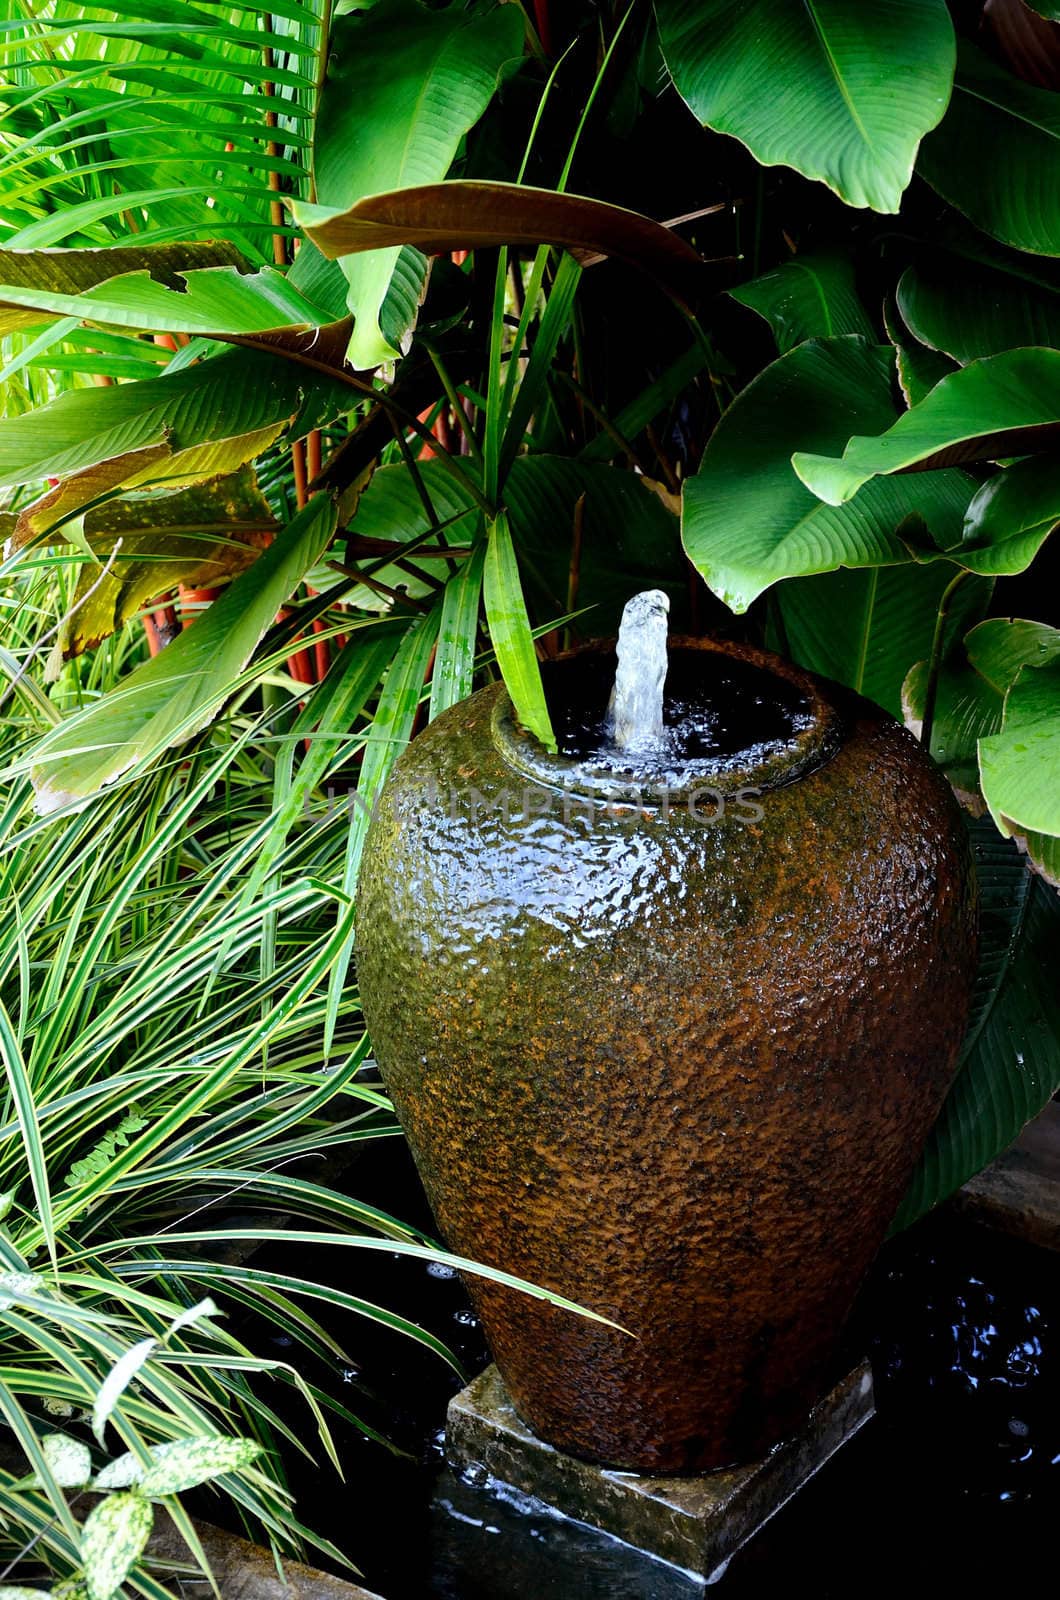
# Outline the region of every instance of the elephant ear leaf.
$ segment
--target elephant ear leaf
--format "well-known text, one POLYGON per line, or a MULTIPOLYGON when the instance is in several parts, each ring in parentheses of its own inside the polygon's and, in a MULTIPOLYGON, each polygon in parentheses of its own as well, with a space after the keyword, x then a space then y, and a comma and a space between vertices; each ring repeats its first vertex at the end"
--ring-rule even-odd
POLYGON ((1012 1144, 1026 1124, 1039 1113, 1060 1087, 1060 995, 1055 982, 1055 951, 1060 940, 1060 899, 1030 867, 1014 841, 1002 839, 988 818, 970 823, 980 892, 980 962, 970 1026, 966 1037, 960 1070, 924 1149, 891 1231, 906 1227, 950 1195, 1012 1144))
POLYGON ((655 0, 663 55, 678 91, 703 124, 743 141, 761 165, 785 165, 828 185, 849 205, 895 213, 911 176, 921 137, 940 122, 949 100, 955 63, 955 36, 944 0, 895 0, 867 5, 864 0, 819 0, 801 5, 785 0, 655 0))

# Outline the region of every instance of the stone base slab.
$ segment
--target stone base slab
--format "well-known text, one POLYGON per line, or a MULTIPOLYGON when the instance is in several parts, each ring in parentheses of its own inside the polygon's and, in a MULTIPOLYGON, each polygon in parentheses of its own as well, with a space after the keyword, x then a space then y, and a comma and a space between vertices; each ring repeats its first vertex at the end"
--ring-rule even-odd
POLYGON ((481 1474, 485 1493, 491 1480, 514 1488, 649 1555, 713 1582, 737 1550, 763 1526, 874 1413, 872 1379, 868 1362, 861 1363, 816 1405, 801 1432, 752 1464, 695 1477, 650 1477, 602 1468, 567 1455, 538 1439, 518 1417, 496 1368, 491 1366, 449 1403, 445 1454, 456 1472, 481 1474))

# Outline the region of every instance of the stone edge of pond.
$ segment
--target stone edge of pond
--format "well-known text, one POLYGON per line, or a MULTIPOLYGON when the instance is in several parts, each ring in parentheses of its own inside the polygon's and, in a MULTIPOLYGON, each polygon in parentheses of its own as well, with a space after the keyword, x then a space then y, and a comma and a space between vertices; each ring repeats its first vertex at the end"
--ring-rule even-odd
POLYGON ((1052 1100, 1038 1116, 1028 1124, 1010 1149, 965 1184, 950 1203, 951 1208, 964 1217, 1010 1235, 1030 1245, 1060 1252, 1060 1103, 1052 1100))
MULTIPOLYGON (((352 1582, 292 1560, 283 1560, 285 1581, 280 1580, 271 1550, 209 1524, 196 1521, 195 1527, 223 1600, 381 1600, 381 1597, 352 1582)), ((164 1570, 169 1563, 175 1568, 195 1564, 181 1535, 171 1519, 158 1510, 148 1552, 160 1581, 174 1581, 164 1570)), ((206 1577, 189 1577, 181 1573, 178 1591, 183 1600, 212 1600, 212 1591, 206 1577)))

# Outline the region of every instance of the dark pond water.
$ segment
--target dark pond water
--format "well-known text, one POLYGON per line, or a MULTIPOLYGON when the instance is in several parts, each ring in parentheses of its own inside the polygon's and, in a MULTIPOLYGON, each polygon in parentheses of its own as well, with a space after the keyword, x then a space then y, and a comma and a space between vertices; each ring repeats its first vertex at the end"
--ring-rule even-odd
MULTIPOLYGON (((710 1593, 724 1600, 771 1594, 795 1581, 821 1600, 935 1588, 974 1596, 1013 1593, 1043 1568, 1060 1503, 1060 1276, 1056 1258, 952 1218, 931 1219, 887 1246, 864 1291, 851 1333, 852 1348, 871 1351, 878 1415, 732 1562, 710 1593)), ((293 1460, 290 1475, 304 1517, 356 1559, 366 1584, 387 1600, 690 1600, 703 1586, 597 1534, 562 1522, 517 1496, 497 1499, 444 1470, 440 1444, 446 1404, 460 1382, 437 1358, 399 1337, 377 1331, 357 1318, 336 1316, 328 1324, 352 1359, 316 1376, 403 1452, 394 1454, 341 1424, 335 1431, 346 1462, 347 1483, 293 1460)), ((444 1270, 384 1254, 299 1251, 297 1268, 327 1281, 345 1269, 356 1293, 408 1315, 444 1337, 471 1372, 487 1361, 486 1345, 457 1279, 444 1270)), ((350 1192, 424 1227, 431 1224, 404 1146, 391 1139, 370 1150, 346 1178, 350 1192)), ((297 1351, 272 1344, 273 1354, 297 1360, 297 1351)))

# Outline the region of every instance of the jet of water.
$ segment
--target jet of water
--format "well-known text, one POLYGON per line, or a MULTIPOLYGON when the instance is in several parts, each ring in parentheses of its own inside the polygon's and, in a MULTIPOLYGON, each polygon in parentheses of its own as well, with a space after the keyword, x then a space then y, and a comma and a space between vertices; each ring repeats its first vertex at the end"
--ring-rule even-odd
POLYGON ((624 608, 617 645, 618 664, 614 687, 608 709, 609 730, 616 745, 623 750, 643 752, 658 748, 664 737, 663 696, 667 667, 667 636, 669 597, 661 590, 648 590, 635 595, 624 608))

